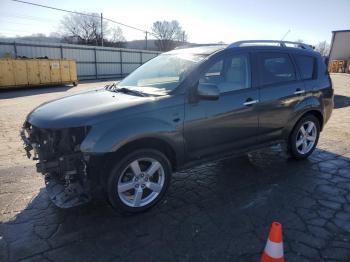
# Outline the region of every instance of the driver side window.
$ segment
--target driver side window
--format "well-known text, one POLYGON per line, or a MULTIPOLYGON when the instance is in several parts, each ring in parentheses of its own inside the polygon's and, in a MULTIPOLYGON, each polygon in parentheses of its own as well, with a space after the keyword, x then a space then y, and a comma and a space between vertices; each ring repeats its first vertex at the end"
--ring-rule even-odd
POLYGON ((223 66, 224 62, 223 60, 219 60, 219 61, 215 63, 204 73, 204 77, 200 78, 207 83, 217 84, 223 81, 223 66))
POLYGON ((217 61, 208 68, 202 75, 199 80, 199 83, 207 83, 214 84, 219 88, 220 93, 224 93, 228 92, 242 89, 250 87, 250 77, 249 58, 247 54, 240 54, 236 55, 225 57, 217 61))

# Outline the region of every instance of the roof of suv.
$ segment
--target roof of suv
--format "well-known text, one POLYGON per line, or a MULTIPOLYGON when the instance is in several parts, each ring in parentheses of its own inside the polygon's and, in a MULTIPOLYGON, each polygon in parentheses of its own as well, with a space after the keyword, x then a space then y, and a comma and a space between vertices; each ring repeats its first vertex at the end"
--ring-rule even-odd
POLYGON ((221 44, 205 45, 196 45, 188 47, 172 50, 166 54, 196 54, 209 55, 216 52, 224 49, 243 48, 255 48, 287 50, 294 50, 299 49, 300 51, 315 52, 312 46, 302 43, 285 41, 269 40, 249 40, 245 41, 240 41, 233 43, 229 45, 221 44))
POLYGON ((217 51, 225 49, 228 45, 197 45, 195 46, 186 48, 176 49, 169 52, 166 53, 168 54, 196 54, 209 55, 217 51))

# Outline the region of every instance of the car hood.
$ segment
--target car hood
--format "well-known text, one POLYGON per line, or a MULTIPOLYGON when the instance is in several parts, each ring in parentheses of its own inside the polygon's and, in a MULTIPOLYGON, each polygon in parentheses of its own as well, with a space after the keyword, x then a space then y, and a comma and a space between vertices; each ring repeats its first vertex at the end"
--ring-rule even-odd
POLYGON ((45 103, 36 108, 28 115, 27 120, 30 124, 40 128, 62 128, 83 126, 92 125, 112 118, 124 116, 128 114, 136 113, 140 110, 135 109, 137 106, 151 102, 156 99, 153 97, 143 97, 114 92, 103 89, 96 90, 80 93, 65 97, 45 103))

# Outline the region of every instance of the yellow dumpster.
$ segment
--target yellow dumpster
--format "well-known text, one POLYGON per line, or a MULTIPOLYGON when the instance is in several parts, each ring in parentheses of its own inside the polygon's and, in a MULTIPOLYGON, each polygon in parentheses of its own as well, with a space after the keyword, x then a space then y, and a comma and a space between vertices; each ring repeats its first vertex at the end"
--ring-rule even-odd
POLYGON ((33 59, 0 59, 0 89, 20 87, 40 86, 47 85, 72 84, 76 86, 78 82, 77 78, 76 63, 74 60, 33 59))
POLYGON ((39 85, 40 83, 40 78, 39 63, 38 61, 34 61, 30 63, 26 63, 27 67, 28 84, 32 86, 35 85, 39 85))
POLYGON ((40 83, 45 84, 46 84, 50 83, 51 79, 50 74, 50 68, 49 61, 47 60, 39 60, 39 71, 40 83))
POLYGON ((10 86, 15 84, 14 74, 13 73, 13 69, 12 60, 0 60, 0 87, 5 86, 10 86))

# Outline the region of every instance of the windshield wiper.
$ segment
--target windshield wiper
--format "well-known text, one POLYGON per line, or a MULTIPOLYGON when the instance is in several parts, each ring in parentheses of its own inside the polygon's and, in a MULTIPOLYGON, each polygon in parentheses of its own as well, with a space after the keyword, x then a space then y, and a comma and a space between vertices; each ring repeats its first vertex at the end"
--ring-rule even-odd
POLYGON ((144 97, 146 96, 150 96, 148 94, 138 91, 126 88, 125 87, 117 88, 117 84, 116 83, 112 83, 114 84, 104 86, 106 87, 104 88, 112 92, 119 92, 127 94, 131 94, 144 97))
POLYGON ((114 91, 115 91, 115 90, 117 87, 117 83, 115 82, 109 85, 106 85, 105 88, 105 90, 114 91))
POLYGON ((149 96, 148 94, 138 91, 130 89, 124 87, 120 88, 117 88, 112 91, 119 92, 128 94, 132 94, 145 97, 145 96, 149 96))

